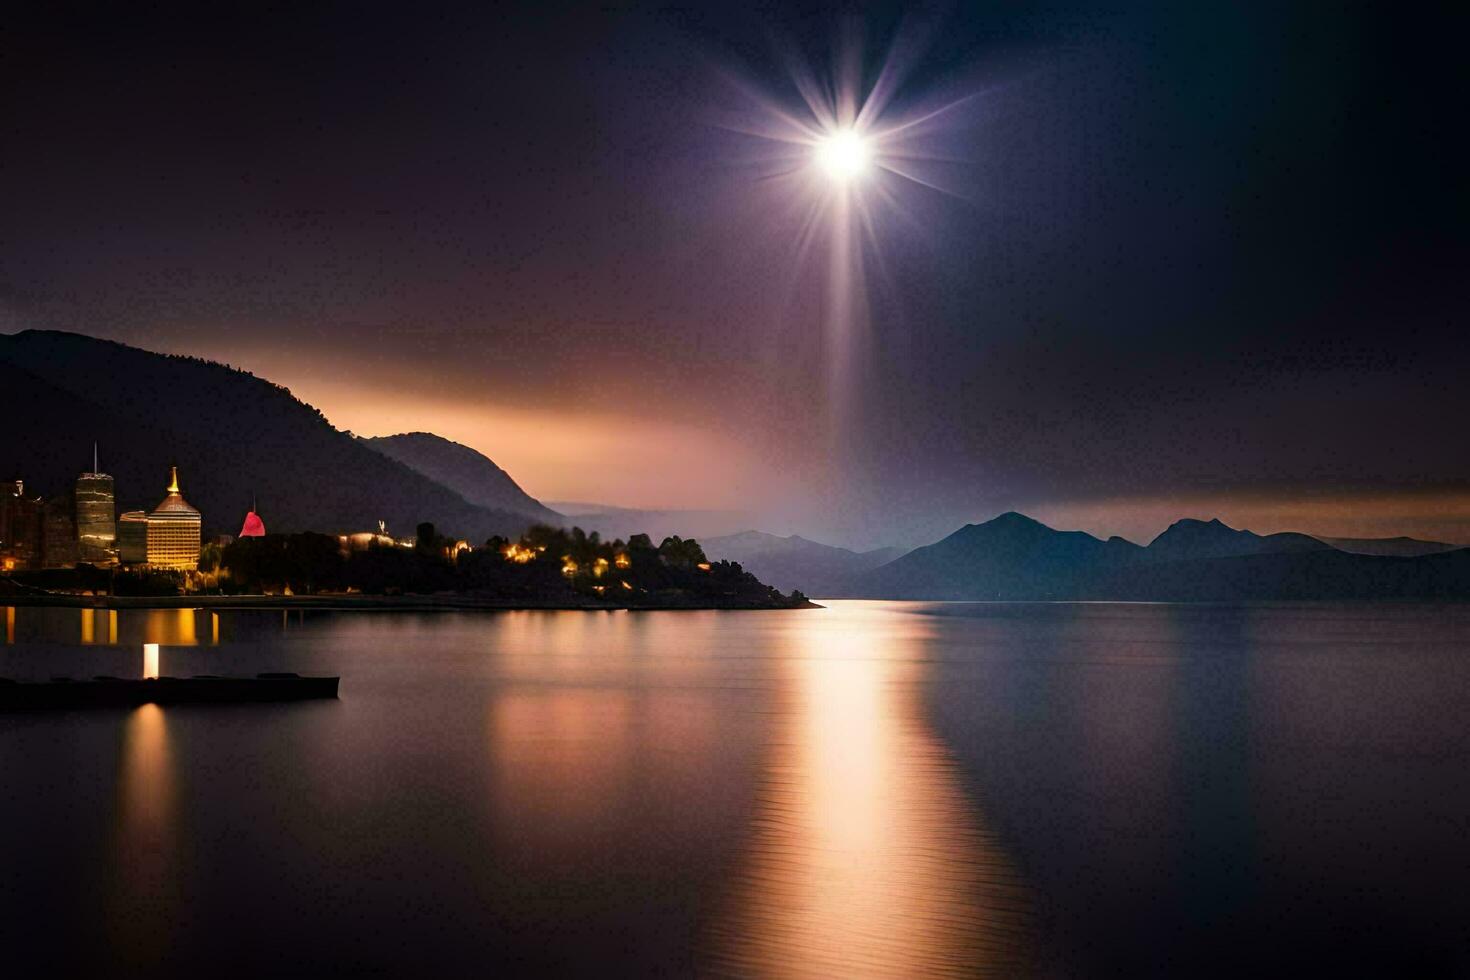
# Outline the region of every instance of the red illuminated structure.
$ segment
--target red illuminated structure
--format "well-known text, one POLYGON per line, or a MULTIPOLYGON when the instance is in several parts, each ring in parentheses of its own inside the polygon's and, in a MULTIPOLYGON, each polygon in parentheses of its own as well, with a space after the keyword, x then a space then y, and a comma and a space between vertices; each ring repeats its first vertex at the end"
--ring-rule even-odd
POLYGON ((265 530, 263 522, 255 510, 255 502, 252 498, 252 509, 247 513, 241 530, 238 536, 240 538, 265 536, 265 530))

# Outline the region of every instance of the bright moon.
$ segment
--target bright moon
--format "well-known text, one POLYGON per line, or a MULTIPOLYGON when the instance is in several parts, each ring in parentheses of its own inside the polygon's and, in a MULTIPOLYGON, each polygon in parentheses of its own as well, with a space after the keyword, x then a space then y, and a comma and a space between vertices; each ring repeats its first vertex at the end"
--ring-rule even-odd
POLYGON ((855 179, 868 169, 871 154, 868 145, 857 133, 849 129, 831 134, 816 145, 816 163, 833 179, 843 181, 855 179))

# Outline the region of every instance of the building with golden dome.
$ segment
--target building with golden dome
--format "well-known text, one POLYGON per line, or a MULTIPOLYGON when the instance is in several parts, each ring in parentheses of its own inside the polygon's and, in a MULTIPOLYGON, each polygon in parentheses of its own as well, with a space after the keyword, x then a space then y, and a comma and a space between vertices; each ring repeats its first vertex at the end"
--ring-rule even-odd
POLYGON ((185 570, 196 570, 199 561, 201 542, 201 513, 182 498, 178 483, 176 467, 171 467, 171 478, 166 497, 156 508, 147 514, 146 557, 147 564, 158 567, 185 570))

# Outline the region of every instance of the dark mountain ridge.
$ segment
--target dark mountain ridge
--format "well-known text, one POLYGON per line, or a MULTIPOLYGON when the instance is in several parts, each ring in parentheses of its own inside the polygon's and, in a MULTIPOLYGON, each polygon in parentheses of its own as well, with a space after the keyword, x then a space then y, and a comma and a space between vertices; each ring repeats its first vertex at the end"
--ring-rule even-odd
POLYGON ((481 453, 469 447, 427 432, 412 432, 380 437, 359 437, 361 442, 457 493, 472 505, 524 514, 540 522, 558 526, 565 523, 563 516, 526 493, 507 472, 481 453))
POLYGON ((1217 518, 1212 520, 1184 519, 1177 521, 1152 541, 1146 549, 1149 558, 1155 560, 1178 560, 1229 557, 1241 555, 1331 550, 1330 546, 1319 539, 1295 532, 1284 532, 1262 536, 1247 530, 1232 529, 1217 518))
POLYGON ((1125 564, 1140 559, 1145 549, 1116 536, 1105 541, 1080 531, 1059 532, 1021 514, 1010 511, 984 523, 967 525, 935 544, 922 547, 869 572, 856 576, 849 585, 851 594, 873 597, 947 599, 1018 597, 1062 598, 1078 590, 1080 578, 1094 568, 1125 564))
POLYGON ((169 466, 177 463, 184 496, 202 512, 206 533, 236 533, 254 495, 268 530, 341 532, 371 529, 384 519, 393 533, 411 534, 417 521, 431 521, 444 531, 479 541, 492 534, 517 534, 536 519, 521 513, 475 506, 453 491, 334 428, 317 409, 294 398, 288 389, 229 366, 190 357, 164 355, 67 332, 26 331, 0 337, 0 414, 6 438, 0 440, 0 476, 25 478, 28 491, 53 495, 70 493, 77 474, 91 466, 93 441, 99 444, 101 469, 115 476, 119 510, 153 508, 164 495, 169 466))
POLYGON ((967 525, 945 539, 851 579, 840 594, 859 597, 945 600, 1057 600, 1224 601, 1288 599, 1401 599, 1470 598, 1470 548, 1414 557, 1349 554, 1306 535, 1290 533, 1260 535, 1230 528, 1219 521, 1179 520, 1145 548, 1117 537, 1104 541, 1083 532, 1055 530, 1020 514, 1008 513, 982 524, 967 525))

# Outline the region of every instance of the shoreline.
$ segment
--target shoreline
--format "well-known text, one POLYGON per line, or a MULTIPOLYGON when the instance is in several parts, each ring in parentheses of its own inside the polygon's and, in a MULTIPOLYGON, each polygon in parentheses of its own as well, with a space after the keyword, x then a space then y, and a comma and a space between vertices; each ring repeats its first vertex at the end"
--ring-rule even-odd
POLYGON ((203 608, 219 610, 287 610, 306 609, 348 611, 396 611, 475 610, 508 611, 531 610, 564 611, 775 611, 825 608, 809 600, 804 604, 777 605, 742 603, 713 604, 706 602, 688 603, 617 604, 517 601, 465 595, 364 596, 360 595, 260 596, 193 595, 189 596, 82 596, 48 594, 44 595, 0 595, 0 606, 117 609, 164 609, 203 608))

